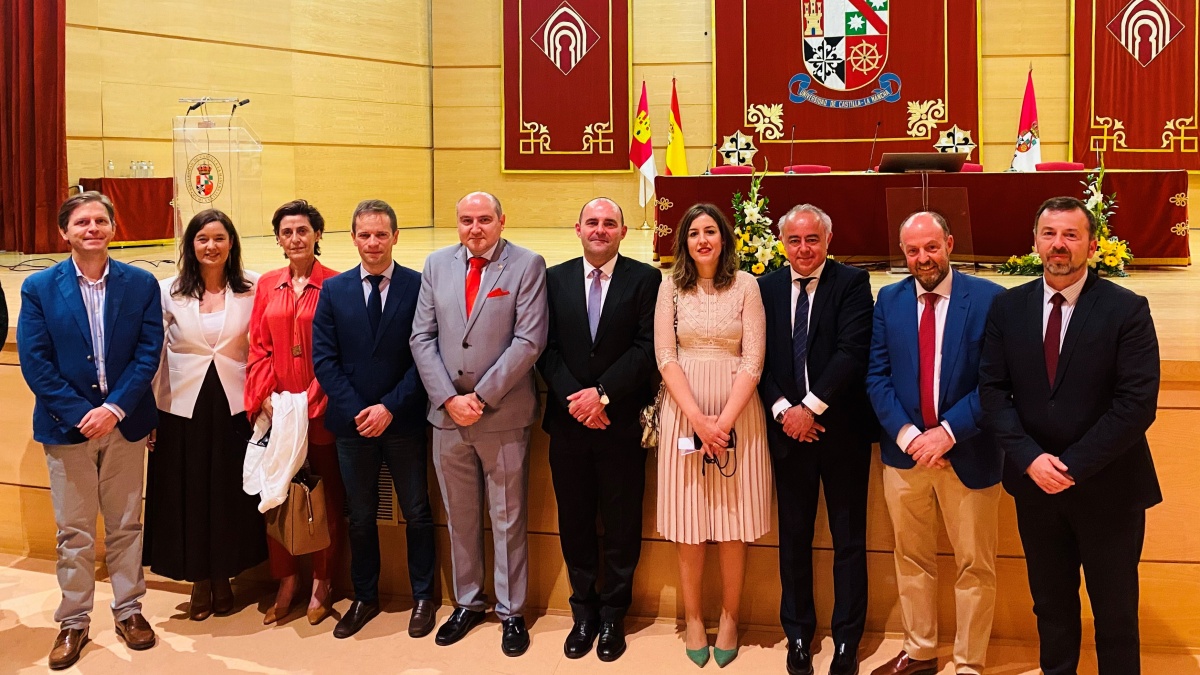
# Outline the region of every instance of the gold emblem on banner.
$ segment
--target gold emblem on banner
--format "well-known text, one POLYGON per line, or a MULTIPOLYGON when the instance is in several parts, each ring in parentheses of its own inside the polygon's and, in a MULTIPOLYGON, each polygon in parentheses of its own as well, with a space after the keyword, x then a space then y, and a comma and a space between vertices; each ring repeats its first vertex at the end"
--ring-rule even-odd
POLYGON ((946 106, 942 98, 937 100, 909 101, 907 105, 908 113, 908 135, 915 138, 931 138, 933 132, 938 125, 947 121, 946 114, 946 106))
POLYGON ((939 141, 932 146, 939 152, 946 153, 966 153, 969 160, 977 146, 972 137, 972 132, 968 130, 962 130, 956 125, 940 133, 939 141))
POLYGON ((747 123, 754 127, 762 139, 769 140, 783 139, 783 104, 753 104, 747 109, 746 116, 747 123))
POLYGON ((550 135, 546 126, 536 122, 522 122, 522 134, 529 134, 529 138, 521 139, 519 150, 520 154, 536 154, 538 150, 547 151, 550 149, 550 135))
POLYGON ((1172 226, 1172 233, 1178 236, 1185 237, 1187 236, 1189 227, 1189 221, 1185 221, 1172 226))
POLYGON ((1186 207, 1188 204, 1188 196, 1186 192, 1181 192, 1171 197, 1169 201, 1175 205, 1181 207, 1186 207))
POLYGON ((1165 124, 1165 129, 1162 135, 1162 148, 1183 152, 1198 152, 1198 139, 1194 132, 1198 131, 1195 116, 1168 120, 1165 124), (1189 130, 1194 134, 1188 135, 1189 130))
POLYGON ((660 197, 654 202, 657 207, 660 211, 664 211, 668 210, 674 206, 673 202, 664 197, 660 197))
POLYGON ((1123 122, 1114 118, 1097 116, 1091 127, 1092 131, 1090 152, 1103 152, 1109 150, 1109 140, 1113 142, 1112 149, 1127 148, 1125 139, 1126 135, 1123 122))
POLYGON ((613 139, 604 136, 612 133, 611 124, 603 122, 596 123, 587 125, 584 130, 583 141, 583 149, 588 150, 602 154, 614 154, 613 139))

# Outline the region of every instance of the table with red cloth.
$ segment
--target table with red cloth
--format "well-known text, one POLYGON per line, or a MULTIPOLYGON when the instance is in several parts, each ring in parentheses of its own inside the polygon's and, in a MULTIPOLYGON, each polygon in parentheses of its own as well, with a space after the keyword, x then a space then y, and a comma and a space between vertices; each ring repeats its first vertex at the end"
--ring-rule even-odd
POLYGON ((163 178, 81 178, 80 183, 85 191, 97 191, 109 197, 115 208, 116 232, 113 243, 160 243, 174 240, 174 209, 171 203, 174 197, 173 179, 169 177, 163 178))
MULTIPOLYGON (((776 222, 794 205, 808 202, 827 211, 834 225, 830 253, 849 263, 886 261, 892 254, 893 235, 888 219, 887 190, 891 188, 921 188, 924 175, 929 188, 965 188, 968 199, 973 250, 976 262, 997 263, 1031 251, 1034 215, 1043 201, 1054 196, 1082 196, 1089 172, 1046 172, 1038 173, 979 173, 768 175, 763 178, 760 194, 769 198, 768 211, 776 222)), ((1127 241, 1138 265, 1190 265, 1187 204, 1188 173, 1181 171, 1110 171, 1105 174, 1103 192, 1116 194, 1118 209, 1109 222, 1115 235, 1127 241)), ((683 214, 696 202, 711 202, 732 219, 731 199, 734 192, 748 193, 752 177, 742 176, 659 176, 655 182, 657 197, 655 212, 658 225, 655 252, 669 261, 673 255, 676 228, 683 214)))

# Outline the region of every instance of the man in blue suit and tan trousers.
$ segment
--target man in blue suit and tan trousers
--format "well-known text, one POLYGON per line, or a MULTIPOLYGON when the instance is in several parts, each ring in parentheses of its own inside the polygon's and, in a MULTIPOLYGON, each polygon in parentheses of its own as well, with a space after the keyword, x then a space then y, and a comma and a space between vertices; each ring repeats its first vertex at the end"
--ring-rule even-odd
POLYGON ((885 498, 895 531, 895 558, 901 613, 905 634, 903 650, 891 661, 875 670, 872 675, 932 675, 937 673, 937 514, 940 510, 956 557, 955 601, 957 626, 953 658, 956 675, 979 675, 983 670, 993 618, 996 587, 995 565, 998 503, 1001 493, 1002 453, 989 434, 982 432, 978 385, 979 363, 986 320, 992 301, 1003 289, 993 282, 951 271, 949 258, 954 244, 944 217, 934 212, 918 212, 908 217, 900 228, 900 241, 911 277, 880 290, 875 309, 867 383, 869 396, 882 427, 881 449, 885 498))
POLYGON ((155 645, 154 631, 142 615, 141 599, 146 590, 142 566, 142 495, 146 439, 157 424, 157 410, 150 384, 159 364, 163 340, 162 314, 158 284, 152 274, 108 258, 108 244, 115 234, 112 201, 98 192, 84 192, 65 201, 58 214, 59 233, 70 246, 72 256, 48 269, 29 276, 22 285, 17 337, 21 371, 36 400, 33 417, 34 439, 44 445, 57 530, 57 575, 63 598, 53 618, 62 626, 47 661, 52 670, 66 669, 77 661, 88 638, 95 583, 95 546, 97 515, 102 513, 105 525, 105 561, 111 580, 116 634, 133 650, 145 650, 155 645))
POLYGON ((355 598, 334 629, 334 638, 352 637, 379 612, 378 587, 381 565, 376 513, 380 469, 384 462, 388 467, 405 522, 409 580, 415 605, 407 628, 411 637, 423 637, 433 630, 438 603, 435 596, 436 557, 434 528, 427 486, 428 452, 425 391, 408 346, 421 282, 419 273, 395 263, 391 254, 397 239, 398 220, 393 209, 381 200, 364 200, 353 211, 351 234, 362 264, 324 282, 313 320, 313 353, 315 376, 330 400, 324 424, 336 437, 339 466, 346 492, 350 526, 351 576, 355 598))

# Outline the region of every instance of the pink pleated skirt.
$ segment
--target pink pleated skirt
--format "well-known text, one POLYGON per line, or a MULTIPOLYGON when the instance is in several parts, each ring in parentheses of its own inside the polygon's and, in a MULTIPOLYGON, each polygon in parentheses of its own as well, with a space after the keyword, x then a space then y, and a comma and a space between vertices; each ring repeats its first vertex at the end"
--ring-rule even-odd
MULTIPOLYGON (((698 452, 682 455, 677 444, 681 437, 692 438, 693 428, 670 394, 664 396, 660 417, 660 435, 657 461, 658 475, 657 530, 668 540, 690 545, 712 541, 754 541, 769 531, 773 485, 771 466, 766 444, 765 418, 761 401, 755 392, 733 425, 736 433, 736 468, 732 476, 723 476, 714 463, 702 470, 704 453, 698 452)), ((686 376, 698 405, 707 415, 719 415, 728 398, 739 366, 739 357, 694 358, 680 354, 679 364, 686 376)), ((725 473, 734 467, 734 458, 730 457, 725 473)))

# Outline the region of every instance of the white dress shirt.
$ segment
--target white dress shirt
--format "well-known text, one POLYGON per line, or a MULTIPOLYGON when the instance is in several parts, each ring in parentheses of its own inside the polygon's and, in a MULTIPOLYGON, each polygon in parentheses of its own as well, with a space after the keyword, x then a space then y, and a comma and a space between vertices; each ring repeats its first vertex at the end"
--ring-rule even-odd
MULTIPOLYGON (((480 276, 481 286, 484 278, 486 278, 489 266, 493 259, 500 242, 499 239, 494 245, 478 257, 482 257, 489 262, 482 268, 480 276)), ((470 259, 476 256, 466 249, 466 268, 464 276, 470 272, 470 259)))
MULTIPOLYGON (((794 330, 796 307, 799 298, 800 284, 796 281, 802 278, 811 279, 806 288, 808 299, 808 324, 810 333, 812 328, 811 315, 817 287, 826 263, 822 263, 811 275, 804 277, 797 273, 794 267, 789 266, 791 282, 791 294, 789 316, 789 325, 794 330)), ((804 377, 806 393, 801 403, 815 415, 820 415, 828 409, 828 405, 820 399, 811 391, 806 358, 804 377)), ((785 397, 780 397, 772 406, 771 410, 772 418, 776 418, 781 413, 794 405, 785 397)))
MULTIPOLYGON (((106 396, 109 392, 105 358, 106 348, 106 337, 104 333, 106 293, 110 265, 108 259, 99 280, 93 282, 87 278, 72 257, 78 284, 87 315, 93 348, 94 363, 96 364, 98 385, 101 394, 106 396)), ((106 402, 101 405, 114 414, 119 421, 123 421, 125 414, 121 408, 113 403, 106 402)))
POLYGON ((1087 280, 1086 274, 1076 282, 1061 291, 1056 291, 1043 281, 1044 297, 1043 301, 1042 332, 1044 341, 1048 322, 1053 306, 1051 299, 1055 293, 1061 293, 1064 298, 1061 308, 1062 319, 1059 340, 1059 348, 1060 352, 1074 308, 1087 280))
MULTIPOLYGON (((381 304, 381 308, 386 306, 387 295, 390 283, 396 265, 393 260, 381 275, 385 278, 380 282, 381 304)), ((365 267, 360 264, 360 275, 362 282, 365 302, 369 303, 369 299, 372 289, 372 284, 367 278, 369 275, 365 267)))
MULTIPOLYGON (((593 270, 599 270, 601 273, 601 309, 607 296, 618 255, 615 255, 599 267, 595 267, 585 259, 583 264, 584 276, 584 290, 585 304, 590 302, 590 291, 592 283, 591 277, 593 270)), ((590 310, 590 304, 587 308, 590 310)))
MULTIPOLYGON (((914 278, 914 286, 917 297, 917 324, 919 332, 921 319, 926 306, 925 293, 930 292, 935 293, 939 298, 934 308, 935 316, 935 342, 933 388, 934 410, 940 412, 940 380, 942 361, 942 350, 944 330, 950 302, 953 273, 951 272, 931 291, 926 291, 922 285, 914 278)), ((911 423, 903 426, 897 434, 896 443, 902 451, 907 451, 908 445, 923 432, 911 423)), ((957 440, 948 422, 942 419, 941 424, 953 441, 957 440)))

